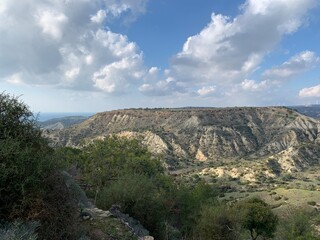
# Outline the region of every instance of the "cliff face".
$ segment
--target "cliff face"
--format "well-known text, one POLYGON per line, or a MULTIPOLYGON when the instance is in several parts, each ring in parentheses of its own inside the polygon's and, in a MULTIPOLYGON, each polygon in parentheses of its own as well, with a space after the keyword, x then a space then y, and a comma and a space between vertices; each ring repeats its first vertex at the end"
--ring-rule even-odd
POLYGON ((268 157, 274 157, 284 169, 298 168, 315 163, 320 159, 320 121, 307 117, 287 108, 272 107, 256 108, 192 109, 181 109, 123 110, 99 113, 85 121, 68 129, 53 132, 49 135, 57 145, 75 146, 79 144, 81 140, 90 140, 113 134, 117 134, 129 137, 141 138, 152 152, 163 154, 168 163, 172 165, 183 162, 198 161, 205 162, 209 161, 234 160, 242 158, 247 159, 260 159, 268 157))

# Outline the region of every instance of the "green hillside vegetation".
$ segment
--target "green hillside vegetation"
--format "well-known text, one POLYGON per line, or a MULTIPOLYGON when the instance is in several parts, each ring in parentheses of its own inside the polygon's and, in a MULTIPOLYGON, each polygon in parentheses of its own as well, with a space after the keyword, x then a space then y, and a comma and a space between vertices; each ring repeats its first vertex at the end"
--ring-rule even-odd
MULTIPOLYGON (((79 213, 83 206, 78 193, 73 190, 81 185, 87 195, 99 208, 107 210, 113 205, 119 205, 122 211, 139 220, 155 239, 204 239, 319 239, 314 228, 320 221, 319 213, 312 211, 307 211, 293 208, 284 212, 275 212, 270 205, 260 198, 253 195, 238 201, 228 201, 225 197, 227 193, 225 186, 218 182, 210 184, 199 177, 187 183, 184 178, 170 176, 165 169, 162 157, 150 153, 139 140, 111 136, 84 144, 78 148, 65 147, 54 149, 48 146, 48 142, 42 135, 29 108, 17 98, 3 92, 0 97, 0 239, 89 239, 90 226, 83 227, 90 224, 79 221, 79 213), (71 190, 67 171, 80 183, 71 190)), ((117 234, 113 231, 123 231, 114 226, 115 221, 100 221, 97 227, 113 235, 112 239, 124 239, 127 234, 117 234)))
POLYGON ((59 164, 54 157, 54 150, 48 146, 47 140, 42 137, 40 129, 36 126, 36 121, 28 107, 16 97, 10 95, 2 92, 0 95, 0 201, 0 221, 8 227, 8 223, 22 220, 35 221, 39 222, 39 226, 37 232, 40 239, 57 239, 68 238, 73 235, 76 209, 64 181, 59 164))
POLYGON ((86 120, 88 118, 84 116, 66 116, 68 117, 56 118, 41 122, 38 123, 42 129, 49 130, 53 130, 67 128, 72 126, 73 125, 78 124, 86 120))
POLYGON ((112 136, 102 140, 98 140, 80 149, 66 148, 61 148, 56 151, 68 162, 68 168, 77 167, 82 176, 82 181, 87 184, 87 193, 96 203, 99 208, 109 209, 113 204, 120 205, 122 210, 139 220, 151 233, 157 239, 288 239, 287 236, 292 236, 291 239, 318 239, 313 227, 314 220, 319 217, 317 213, 302 209, 298 210, 294 208, 285 212, 275 213, 273 206, 268 204, 254 193, 240 201, 226 201, 221 195, 226 194, 222 182, 211 185, 200 179, 187 183, 184 178, 174 177, 167 174, 160 157, 153 157, 139 141, 112 136), (289 223, 291 228, 283 227, 289 223))

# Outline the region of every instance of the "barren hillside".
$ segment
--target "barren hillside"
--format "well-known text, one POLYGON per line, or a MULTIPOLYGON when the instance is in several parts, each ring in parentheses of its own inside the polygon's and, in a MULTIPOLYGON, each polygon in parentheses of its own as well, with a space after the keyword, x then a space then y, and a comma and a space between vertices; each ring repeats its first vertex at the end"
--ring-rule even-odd
POLYGON ((320 121, 307 117, 287 108, 275 107, 265 107, 261 108, 196 108, 174 109, 141 109, 121 110, 99 113, 85 121, 68 129, 50 132, 49 135, 55 145, 66 146, 78 146, 81 142, 104 137, 110 134, 116 134, 129 137, 141 138, 151 151, 163 155, 169 165, 176 166, 193 162, 208 162, 231 161, 241 159, 275 159, 283 169, 288 171, 297 170, 313 164, 318 164, 320 157, 320 121))

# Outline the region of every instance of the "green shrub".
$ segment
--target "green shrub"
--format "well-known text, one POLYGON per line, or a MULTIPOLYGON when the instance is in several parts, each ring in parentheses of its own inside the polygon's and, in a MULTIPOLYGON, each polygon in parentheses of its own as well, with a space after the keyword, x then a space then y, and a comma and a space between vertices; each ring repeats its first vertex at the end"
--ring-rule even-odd
POLYGON ((200 214, 200 216, 197 222, 196 230, 194 232, 194 239, 211 240, 221 240, 219 239, 232 240, 239 239, 239 225, 237 221, 236 214, 234 210, 224 205, 218 205, 216 206, 208 206, 203 208, 200 214))
POLYGON ((272 212, 270 207, 264 201, 260 199, 255 197, 256 198, 251 198, 242 202, 238 206, 240 211, 242 227, 249 232, 252 239, 256 239, 260 236, 265 238, 269 238, 273 237, 275 231, 278 224, 278 217, 272 212))
POLYGON ((40 225, 40 223, 35 221, 28 222, 24 223, 21 221, 16 221, 12 223, 8 223, 0 225, 0 239, 3 240, 36 240, 38 239, 37 235, 36 230, 40 225))
POLYGON ((308 201, 307 204, 311 206, 315 206, 316 204, 316 202, 314 201, 308 201))
POLYGON ((303 239, 314 240, 319 239, 314 233, 312 226, 311 218, 311 214, 305 209, 301 209, 289 208, 286 212, 282 214, 282 218, 280 218, 279 226, 277 231, 276 236, 277 239, 290 240, 305 240, 303 239))
POLYGON ((66 184, 66 180, 64 175, 60 172, 56 172, 44 180, 44 184, 46 188, 45 192, 41 199, 39 206, 35 205, 32 206, 36 214, 39 214, 35 218, 40 219, 41 225, 38 231, 40 239, 44 239, 56 240, 63 239, 73 239, 76 232, 76 220, 78 213, 76 210, 76 204, 75 199, 71 192, 66 184))
POLYGON ((35 199, 37 199, 44 189, 43 180, 50 175, 55 164, 50 158, 50 154, 54 151, 48 145, 46 140, 41 136, 41 132, 37 125, 34 117, 27 106, 17 98, 4 93, 0 94, 0 197, 0 218, 9 219, 13 219, 17 217, 27 217, 30 206, 35 199))
POLYGON ((120 175, 131 174, 146 175, 150 177, 165 172, 162 164, 158 158, 153 157, 149 151, 139 141, 130 139, 112 136, 113 137, 108 137, 103 140, 99 140, 85 146, 82 150, 79 163, 81 167, 86 180, 90 183, 100 188, 106 186, 111 181, 116 180, 120 175))
POLYGON ((104 209, 108 209, 115 204, 121 206, 121 211, 129 214, 140 221, 144 227, 154 234, 155 237, 160 238, 162 237, 162 231, 164 227, 166 212, 164 204, 164 196, 157 194, 157 188, 154 182, 150 181, 150 179, 145 176, 130 176, 124 176, 119 180, 114 182, 107 187, 103 188, 101 192, 98 194, 97 201, 97 207, 104 209))
POLYGON ((47 239, 70 239, 72 234, 72 227, 74 223, 75 206, 64 178, 60 171, 59 165, 54 157, 54 151, 48 145, 48 141, 42 137, 42 133, 36 122, 36 118, 25 104, 16 97, 1 92, 0 97, 0 204, 0 219, 8 222, 12 222, 17 219, 24 219, 40 221, 41 224, 37 230, 40 238, 47 239))
POLYGON ((276 201, 278 201, 282 199, 282 197, 281 196, 277 196, 273 199, 276 201))

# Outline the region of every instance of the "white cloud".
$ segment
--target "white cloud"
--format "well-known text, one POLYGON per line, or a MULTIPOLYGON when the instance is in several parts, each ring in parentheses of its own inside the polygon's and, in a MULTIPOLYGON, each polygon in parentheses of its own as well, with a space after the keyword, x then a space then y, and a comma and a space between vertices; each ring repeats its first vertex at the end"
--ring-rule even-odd
POLYGON ((65 75, 68 79, 72 80, 79 75, 80 69, 81 68, 73 68, 71 69, 67 71, 66 71, 65 75))
POLYGON ((245 79, 242 83, 241 81, 241 86, 243 90, 256 91, 260 91, 265 89, 269 86, 268 85, 267 81, 263 81, 258 83, 256 81, 252 80, 245 79))
POLYGON ((144 74, 140 67, 141 61, 141 55, 137 55, 132 58, 124 58, 119 61, 115 62, 105 66, 101 69, 99 71, 95 72, 93 78, 94 86, 108 93, 121 92, 121 93, 126 92, 129 88, 131 84, 128 78, 132 80, 141 78, 144 74))
POLYGON ((20 71, 19 73, 15 73, 10 76, 6 78, 6 82, 13 84, 18 85, 23 83, 22 77, 20 71))
POLYGON ((303 88, 299 93, 299 97, 304 98, 320 97, 320 85, 318 85, 308 88, 303 88))
POLYGON ((36 16, 36 21, 38 25, 42 28, 42 32, 49 35, 50 36, 54 39, 59 41, 61 39, 63 31, 63 26, 67 23, 68 19, 63 13, 56 12, 49 9, 48 10, 44 9, 38 9, 38 12, 36 16))
POLYGON ((138 15, 145 13, 148 0, 104 0, 106 11, 107 18, 109 17, 110 20, 114 18, 119 18, 123 16, 124 16, 124 21, 125 23, 129 23, 135 20, 138 15), (129 12, 131 14, 126 14, 129 12))
POLYGON ((216 92, 216 88, 213 86, 209 86, 207 87, 203 87, 197 91, 198 94, 203 97, 205 96, 209 96, 215 93, 216 92))
POLYGON ((106 17, 106 11, 101 9, 95 14, 95 15, 90 18, 92 22, 101 24, 105 19, 106 17))
POLYGON ((171 67, 172 73, 175 78, 190 82, 196 85, 201 84, 228 85, 241 82, 256 70, 264 57, 268 53, 277 45, 285 34, 293 33, 303 24, 304 18, 307 12, 316 5, 316 0, 299 0, 295 1, 287 0, 247 0, 241 9, 242 13, 232 19, 222 15, 212 14, 211 22, 198 34, 188 38, 183 47, 182 51, 175 56, 171 67))
POLYGON ((183 91, 185 87, 182 82, 177 82, 174 78, 170 77, 167 78, 167 79, 159 81, 158 82, 154 84, 150 84, 146 83, 142 85, 139 87, 139 91, 147 95, 156 96, 163 96, 174 93, 179 92, 183 92, 183 91))
POLYGON ((45 0, 27 0, 23 1, 13 0, 0 0, 0 80, 12 83, 24 83, 34 85, 49 85, 61 88, 93 90, 99 90, 109 93, 123 92, 131 86, 138 86, 137 78, 143 79, 143 75, 146 71, 143 65, 143 57, 142 53, 134 42, 130 42, 126 36, 112 32, 107 26, 103 25, 108 14, 115 14, 117 18, 121 18, 125 10, 124 18, 133 19, 144 12, 147 0, 119 0, 115 1, 109 0, 57 0, 53 1, 45 0))
POLYGON ((155 67, 151 67, 148 72, 150 75, 155 75, 159 73, 159 68, 155 67))
MULTIPOLYGON (((241 7, 241 13, 233 18, 213 13, 210 21, 206 27, 199 33, 188 38, 180 52, 173 57, 170 67, 166 70, 164 76, 176 79, 180 84, 179 91, 197 92, 198 95, 205 94, 207 90, 212 93, 214 89, 201 88, 204 86, 214 86, 222 90, 226 93, 234 91, 244 91, 257 92, 268 88, 276 84, 276 81, 272 81, 267 79, 257 82, 247 79, 259 68, 262 61, 267 54, 271 52, 280 41, 284 35, 293 33, 299 29, 303 24, 308 11, 317 5, 316 0, 299 0, 295 1, 287 0, 247 0, 241 7)), ((285 67, 294 66, 293 62, 305 63, 308 68, 316 58, 313 53, 305 51, 289 60, 289 64, 285 64, 285 67)), ((165 82, 152 79, 145 84, 142 92, 149 93, 159 88, 157 87, 165 82)), ((168 95, 177 91, 167 91, 168 95)))
POLYGON ((303 51, 294 56, 280 66, 275 67, 271 69, 267 70, 263 73, 263 77, 270 79, 288 79, 306 71, 309 70, 314 67, 318 64, 320 63, 320 59, 314 52, 308 51, 303 51))

